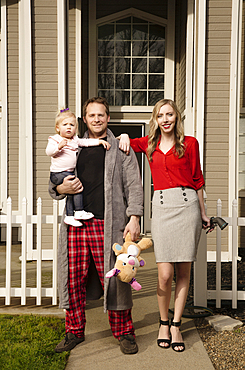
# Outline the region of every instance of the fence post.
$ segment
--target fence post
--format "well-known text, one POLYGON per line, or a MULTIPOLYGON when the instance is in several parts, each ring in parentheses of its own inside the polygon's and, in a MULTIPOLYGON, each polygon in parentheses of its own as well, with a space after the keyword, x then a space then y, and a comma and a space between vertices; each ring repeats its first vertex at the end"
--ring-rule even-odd
POLYGON ((27 252, 27 199, 24 197, 22 201, 22 248, 21 269, 21 305, 26 305, 26 272, 27 252))
POLYGON ((37 288, 36 305, 41 305, 41 289, 42 291, 41 284, 41 277, 42 259, 42 244, 41 246, 42 240, 42 234, 41 236, 42 230, 42 201, 40 197, 39 197, 37 201, 37 288))
MULTIPOLYGON (((218 226, 216 229, 216 308, 221 308, 221 231, 218 226)), ((221 218, 222 202, 219 198, 217 201, 217 216, 221 218)))
POLYGON ((238 249, 238 235, 237 237, 238 230, 238 226, 237 228, 238 222, 238 215, 237 217, 238 211, 237 212, 238 207, 238 203, 236 199, 234 199, 232 203, 232 307, 233 309, 237 309, 237 269, 238 249))
POLYGON ((58 240, 58 202, 59 201, 55 200, 53 202, 53 292, 52 303, 53 305, 57 305, 57 260, 58 240))
POLYGON ((7 228, 6 249, 6 294, 5 303, 6 305, 10 305, 11 293, 11 261, 12 241, 12 201, 10 197, 7 200, 7 228))

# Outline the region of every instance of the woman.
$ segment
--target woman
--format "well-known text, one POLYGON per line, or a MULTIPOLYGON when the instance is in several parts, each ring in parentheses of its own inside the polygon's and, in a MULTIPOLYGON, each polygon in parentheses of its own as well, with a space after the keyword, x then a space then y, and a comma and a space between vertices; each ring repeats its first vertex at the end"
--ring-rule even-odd
POLYGON ((150 121, 149 136, 129 140, 128 135, 122 133, 120 141, 120 149, 129 152, 129 143, 135 152, 142 152, 146 154, 150 165, 154 187, 154 194, 152 202, 152 236, 154 243, 154 249, 158 270, 158 280, 157 293, 160 316, 160 325, 157 343, 162 348, 170 348, 170 342, 174 351, 183 352, 185 348, 180 330, 181 320, 186 301, 189 286, 191 262, 196 260, 197 249, 202 227, 202 221, 206 222, 205 229, 210 225, 210 219, 206 216, 203 195, 204 178, 201 171, 198 142, 194 137, 184 136, 184 131, 180 113, 175 103, 168 99, 162 99, 154 107, 150 121), (168 313, 171 295, 171 289, 174 272, 174 263, 176 272, 175 300, 174 315, 169 328, 168 313))

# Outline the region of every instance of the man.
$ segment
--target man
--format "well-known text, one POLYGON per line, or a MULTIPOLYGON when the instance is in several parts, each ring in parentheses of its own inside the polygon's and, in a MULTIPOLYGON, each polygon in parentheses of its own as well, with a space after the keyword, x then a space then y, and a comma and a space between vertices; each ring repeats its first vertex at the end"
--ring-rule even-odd
POLYGON ((116 278, 104 279, 105 274, 114 266, 115 256, 111 246, 116 242, 122 244, 127 232, 131 233, 132 240, 136 240, 140 233, 139 219, 143 212, 143 193, 137 161, 132 149, 128 156, 119 149, 119 143, 107 126, 110 119, 108 102, 103 98, 91 98, 84 104, 83 119, 88 128, 85 137, 106 139, 111 145, 110 151, 106 151, 100 146, 96 147, 84 148, 79 152, 77 162, 77 175, 75 179, 70 176, 66 177, 61 185, 56 187, 50 183, 50 195, 56 199, 61 199, 67 194, 74 194, 83 191, 85 211, 94 213, 94 218, 83 223, 82 227, 68 227, 62 222, 59 241, 58 260, 59 267, 58 272, 60 308, 66 308, 66 336, 56 347, 56 352, 60 352, 70 350, 84 340, 86 292, 88 299, 97 299, 104 293, 104 311, 108 310, 109 320, 113 335, 120 341, 120 347, 123 353, 128 354, 137 353, 138 349, 135 339, 134 330, 131 314, 132 302, 131 288, 129 284, 123 283, 116 278))

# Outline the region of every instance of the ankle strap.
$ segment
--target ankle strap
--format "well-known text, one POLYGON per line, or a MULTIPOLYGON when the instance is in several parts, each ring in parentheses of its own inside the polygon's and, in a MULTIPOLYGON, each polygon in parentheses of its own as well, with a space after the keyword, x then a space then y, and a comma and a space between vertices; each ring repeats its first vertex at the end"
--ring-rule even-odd
POLYGON ((174 326, 178 327, 181 326, 181 320, 178 322, 174 322, 172 318, 171 321, 171 325, 174 326))
POLYGON ((169 324, 169 320, 165 321, 164 321, 160 319, 160 325, 168 326, 169 324))

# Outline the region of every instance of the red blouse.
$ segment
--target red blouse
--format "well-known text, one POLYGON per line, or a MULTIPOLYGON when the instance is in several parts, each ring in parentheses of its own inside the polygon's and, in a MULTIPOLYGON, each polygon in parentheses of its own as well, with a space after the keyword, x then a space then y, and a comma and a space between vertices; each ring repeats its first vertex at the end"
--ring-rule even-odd
MULTIPOLYGON (((184 156, 180 159, 174 152, 174 147, 172 148, 165 154, 159 149, 160 139, 152 156, 152 162, 149 161, 154 186, 154 190, 162 190, 170 188, 180 187, 182 186, 192 188, 196 190, 200 189, 205 183, 201 169, 200 162, 198 141, 193 137, 186 135, 184 140, 185 150, 184 156)), ((130 144, 133 150, 136 152, 146 153, 148 145, 148 136, 139 138, 130 139, 130 144)))

